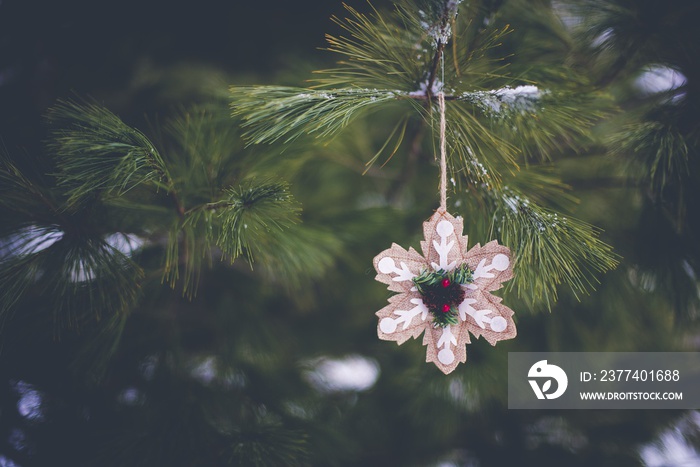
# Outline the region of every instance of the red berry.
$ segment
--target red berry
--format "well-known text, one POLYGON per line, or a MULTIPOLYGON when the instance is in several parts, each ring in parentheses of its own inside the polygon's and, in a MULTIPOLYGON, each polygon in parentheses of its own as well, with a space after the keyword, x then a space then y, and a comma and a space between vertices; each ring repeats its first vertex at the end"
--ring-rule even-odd
POLYGON ((449 280, 449 279, 446 278, 442 280, 442 285, 445 289, 446 288, 451 284, 449 280))
POLYGON ((446 304, 445 303, 442 307, 442 312, 445 313, 449 312, 451 308, 450 305, 446 304))

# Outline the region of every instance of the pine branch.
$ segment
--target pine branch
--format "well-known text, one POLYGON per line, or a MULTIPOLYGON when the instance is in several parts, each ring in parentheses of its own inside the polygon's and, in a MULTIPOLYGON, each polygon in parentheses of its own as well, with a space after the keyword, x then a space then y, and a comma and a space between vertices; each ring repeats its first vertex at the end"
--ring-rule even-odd
MULTIPOLYGON (((445 92, 450 103, 447 107, 448 168, 453 180, 465 181, 474 202, 505 226, 500 238, 507 244, 512 243, 526 271, 514 284, 520 294, 533 301, 541 297, 550 304, 556 297, 556 286, 564 281, 578 294, 591 288, 594 274, 614 268, 616 259, 609 246, 599 240, 597 231, 589 225, 570 218, 561 221, 557 214, 529 202, 511 207, 515 200, 527 198, 502 185, 502 179, 520 170, 518 161, 551 160, 556 152, 578 148, 588 142, 590 127, 604 115, 596 107, 604 100, 578 96, 573 92, 542 88, 533 84, 510 86, 515 81, 504 73, 507 63, 492 52, 510 31, 508 27, 488 28, 466 34, 472 26, 468 20, 455 21, 457 2, 428 2, 430 8, 422 10, 413 4, 402 5, 390 17, 375 11, 369 17, 347 7, 351 18, 338 22, 351 36, 329 37, 330 50, 348 58, 338 68, 320 71, 319 85, 334 88, 321 90, 271 87, 232 87, 233 115, 242 116, 248 142, 255 143, 280 141, 289 142, 305 133, 326 139, 342 128, 372 102, 384 107, 392 101, 407 101, 428 127, 437 129, 437 114, 431 101, 437 92, 445 92), (442 60, 446 45, 454 37, 469 37, 469 43, 454 43, 453 60, 442 60), (537 277, 527 285, 525 278, 537 277)), ((377 160, 404 120, 399 119, 395 129, 368 165, 377 160)), ((396 148, 401 144, 404 134, 402 129, 396 148)))
POLYGON ((287 184, 276 177, 256 181, 255 174, 277 174, 287 177, 294 173, 272 155, 244 149, 239 135, 226 113, 222 116, 216 109, 194 109, 183 111, 164 125, 165 133, 171 138, 162 145, 168 148, 168 162, 176 190, 188 206, 182 218, 170 220, 163 279, 173 287, 180 280, 185 296, 195 295, 200 273, 207 264, 211 265, 215 255, 233 262, 240 258, 256 267, 256 273, 291 288, 321 274, 332 262, 339 249, 335 241, 321 229, 299 225, 299 206, 290 192, 287 184))
POLYGON ((22 221, 31 224, 34 220, 41 219, 48 223, 55 221, 65 221, 58 202, 54 198, 53 194, 41 184, 33 180, 21 171, 12 161, 6 153, 0 150, 0 210, 20 217, 22 221))
POLYGON ((23 173, 3 155, 0 171, 0 179, 7 191, 0 204, 5 222, 0 229, 0 279, 4 285, 0 293, 0 322, 9 319, 21 303, 41 297, 43 301, 40 306, 52 314, 58 331, 62 327, 79 327, 91 320, 128 312, 135 302, 143 272, 127 257, 103 239, 104 231, 86 223, 82 215, 67 210, 60 202, 61 196, 23 173), (118 300, 110 296, 115 289, 121 291, 118 300))
POLYGON ((344 5, 351 17, 344 20, 331 18, 348 33, 351 37, 340 37, 326 36, 329 46, 327 50, 347 57, 348 61, 341 61, 337 68, 315 72, 325 76, 316 81, 324 87, 342 87, 355 86, 371 88, 402 89, 410 89, 422 78, 426 60, 430 58, 427 54, 416 57, 416 47, 421 45, 427 38, 427 34, 417 34, 421 29, 415 15, 404 15, 401 9, 396 9, 394 18, 388 19, 373 7, 373 14, 369 16, 360 13, 348 5, 344 5))
POLYGON ((271 143, 281 140, 286 144, 304 134, 313 134, 318 138, 326 138, 343 128, 363 111, 395 100, 397 96, 396 92, 383 90, 355 88, 327 90, 318 90, 272 86, 247 86, 243 87, 233 86, 231 90, 232 101, 231 106, 233 115, 243 117, 243 127, 247 129, 245 135, 250 144, 271 143))
POLYGON ((163 141, 158 141, 159 145, 165 148, 166 159, 176 190, 186 201, 189 209, 204 202, 208 202, 217 197, 223 189, 239 181, 242 175, 249 171, 255 171, 269 159, 262 154, 254 154, 244 151, 242 141, 237 127, 232 125, 227 107, 223 104, 219 107, 195 107, 184 109, 166 121, 162 128, 164 134, 163 141))
POLYGON ((302 296, 300 289, 309 287, 312 281, 322 279, 326 273, 336 262, 338 257, 344 250, 344 242, 338 238, 335 231, 304 223, 292 225, 281 234, 267 236, 263 241, 252 244, 251 249, 252 254, 260 263, 260 272, 269 279, 283 286, 296 297, 302 296))
POLYGON ((281 182, 257 182, 249 180, 237 188, 231 187, 224 190, 222 199, 197 206, 185 212, 183 220, 177 220, 171 228, 165 261, 164 278, 172 287, 180 276, 180 267, 184 265, 183 293, 190 297, 195 294, 203 261, 211 261, 213 246, 218 247, 231 262, 243 255, 251 265, 258 256, 265 262, 279 262, 275 255, 291 255, 292 250, 296 253, 294 242, 280 243, 289 234, 288 229, 298 221, 299 207, 290 193, 286 184, 281 182))
POLYGON ((578 205, 578 200, 570 193, 570 187, 561 182, 551 165, 539 166, 530 166, 504 179, 501 188, 496 188, 471 184, 463 178, 457 178, 456 193, 451 196, 453 203, 463 211, 465 218, 472 219, 472 233, 479 238, 495 238, 511 249, 515 263, 515 277, 507 286, 507 290, 514 291, 530 306, 534 306, 539 302, 550 308, 557 300, 559 285, 566 285, 577 298, 595 289, 598 275, 614 269, 620 260, 611 247, 600 239, 601 230, 568 214, 578 205), (485 224, 477 219, 486 219, 485 224))
POLYGON ((614 254, 611 247, 599 239, 600 230, 591 225, 572 217, 561 215, 554 211, 537 205, 524 195, 508 188, 491 193, 492 231, 503 244, 509 245, 516 259, 515 267, 518 272, 508 288, 515 289, 519 296, 531 304, 541 300, 549 307, 557 300, 557 286, 566 283, 577 297, 594 289, 597 275, 612 270, 617 266, 619 257, 614 254))
POLYGON ((389 19, 376 11, 369 18, 348 7, 351 18, 339 23, 350 33, 350 37, 329 38, 332 51, 345 55, 349 59, 338 68, 317 72, 330 77, 317 80, 322 87, 334 86, 326 91, 271 87, 231 87, 233 115, 243 116, 247 140, 254 144, 281 140, 287 143, 305 133, 324 139, 341 129, 371 101, 383 106, 392 100, 408 100, 430 125, 433 112, 429 104, 437 91, 445 91, 447 100, 470 103, 472 107, 453 103, 455 119, 451 123, 461 164, 450 164, 453 172, 466 171, 483 183, 484 175, 473 169, 477 165, 484 166, 494 185, 500 178, 495 166, 505 161, 507 170, 516 170, 515 157, 522 150, 528 158, 546 159, 564 147, 575 147, 587 138, 590 125, 602 116, 600 112, 589 110, 582 104, 592 99, 537 87, 531 84, 512 87, 506 84, 497 89, 483 91, 482 85, 492 85, 495 79, 504 80, 497 72, 506 66, 490 56, 491 50, 497 47, 501 38, 509 33, 509 28, 489 29, 472 36, 468 45, 455 45, 456 64, 443 62, 444 47, 455 32, 451 28, 470 28, 454 22, 457 2, 428 2, 430 7, 424 11, 408 5, 399 7, 389 19), (498 164, 489 162, 490 157, 502 158, 498 164), (416 46, 423 51, 416 59, 416 46))
MULTIPOLYGON (((70 101, 61 101, 48 111, 47 118, 54 127, 50 146, 57 154, 58 175, 59 185, 67 189, 69 206, 74 206, 89 198, 101 193, 108 196, 120 196, 141 184, 152 183, 157 187, 164 188, 170 193, 172 188, 172 180, 161 156, 153 144, 139 131, 126 125, 115 115, 99 105, 92 103, 78 103, 70 101)), ((182 207, 175 193, 171 193, 178 212, 182 211, 182 207)))
POLYGON ((217 243, 233 260, 246 251, 250 261, 253 262, 253 252, 262 250, 259 245, 264 243, 298 221, 299 208, 289 192, 286 184, 268 182, 255 185, 250 181, 236 189, 232 188, 227 191, 227 198, 218 215, 222 224, 217 243))
MULTIPOLYGON (((130 312, 138 297, 143 271, 125 255, 100 239, 82 236, 77 237, 64 232, 45 231, 61 237, 49 245, 37 243, 37 237, 33 236, 34 249, 16 248, 0 261, 0 279, 5 286, 0 294, 0 318, 7 319, 20 301, 40 297, 40 301, 53 315, 54 322, 60 327, 81 327, 88 321, 130 312)), ((43 239, 48 241, 45 233, 43 239)))
POLYGON ((174 221, 168 234, 165 252, 162 280, 168 283, 174 289, 178 280, 182 278, 182 295, 190 298, 195 297, 204 262, 211 266, 214 241, 213 233, 214 223, 211 212, 203 211, 195 211, 174 221), (180 272, 184 268, 184 274, 181 278, 180 272))
MULTIPOLYGON (((460 164, 448 164, 451 174, 462 174, 471 184, 497 188, 501 183, 501 170, 507 170, 514 171, 518 169, 515 159, 517 148, 484 126, 481 121, 463 107, 454 104, 447 109, 448 160, 451 154, 456 154, 460 164)), ((433 128, 437 128, 438 112, 434 112, 433 128)))
POLYGON ((649 120, 643 120, 625 125, 618 133, 612 135, 609 140, 613 153, 628 160, 627 169, 633 177, 648 184, 655 196, 660 196, 666 186, 670 184, 679 184, 689 173, 689 138, 681 134, 674 126, 657 121, 649 120))
POLYGON ((596 123, 609 116, 613 109, 608 96, 600 94, 574 94, 568 91, 552 91, 531 85, 512 87, 507 86, 497 90, 463 93, 458 100, 469 102, 486 117, 498 121, 498 128, 493 130, 504 139, 515 144, 527 159, 544 160, 551 160, 554 154, 560 154, 569 149, 579 152, 591 142, 590 128, 596 123))
POLYGON ((432 101, 435 97, 434 90, 438 88, 441 90, 441 86, 436 86, 436 81, 438 73, 438 69, 440 64, 443 59, 443 53, 445 45, 440 38, 437 43, 437 47, 426 83, 425 90, 425 96, 428 101, 432 101))

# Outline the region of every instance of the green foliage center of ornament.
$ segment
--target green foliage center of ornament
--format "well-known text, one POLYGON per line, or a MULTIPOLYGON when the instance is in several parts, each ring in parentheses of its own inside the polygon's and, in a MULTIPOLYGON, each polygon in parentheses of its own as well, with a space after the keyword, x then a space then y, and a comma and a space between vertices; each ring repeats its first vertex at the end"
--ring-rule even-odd
POLYGON ((433 324, 437 327, 458 324, 458 308, 465 298, 465 291, 461 285, 473 282, 473 273, 465 263, 449 272, 442 269, 435 271, 424 270, 419 276, 416 276, 413 280, 424 304, 428 309, 433 317, 433 324))

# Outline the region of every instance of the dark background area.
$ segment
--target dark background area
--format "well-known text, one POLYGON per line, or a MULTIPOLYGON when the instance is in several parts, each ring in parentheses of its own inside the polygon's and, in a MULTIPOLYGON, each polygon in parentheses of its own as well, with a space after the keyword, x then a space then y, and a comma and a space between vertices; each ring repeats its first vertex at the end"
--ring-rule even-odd
MULTIPOLYGON (((316 49, 325 46, 324 33, 339 31, 329 16, 342 13, 342 5, 315 1, 228 2, 208 1, 193 3, 146 1, 117 2, 4 0, 0 5, 0 106, 2 137, 8 146, 37 147, 41 133, 41 114, 60 97, 65 98, 74 93, 105 101, 118 113, 127 113, 126 118, 157 109, 158 105, 178 105, 160 101, 154 96, 162 82, 137 82, 144 69, 155 70, 177 66, 208 67, 224 72, 267 81, 281 70, 309 69, 315 61, 330 63, 335 57, 316 49)), ((367 8, 362 2, 356 2, 359 9, 367 8)))

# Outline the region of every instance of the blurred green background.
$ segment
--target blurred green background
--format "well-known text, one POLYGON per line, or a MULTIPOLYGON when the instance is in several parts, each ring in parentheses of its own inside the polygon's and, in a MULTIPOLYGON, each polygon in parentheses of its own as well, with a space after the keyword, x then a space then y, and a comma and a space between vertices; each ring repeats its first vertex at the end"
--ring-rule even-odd
MULTIPOLYGON (((698 236, 700 175, 697 160, 700 107, 700 8, 696 2, 652 0, 531 1, 517 0, 463 2, 485 28, 509 25, 514 31, 504 38, 497 54, 507 57, 514 83, 527 78, 594 94, 601 114, 579 151, 564 149, 540 166, 559 175, 577 202, 542 197, 552 206, 601 228, 601 236, 621 257, 619 268, 598 278, 595 292, 578 298, 564 286, 552 308, 520 299, 513 291, 501 294, 516 313, 519 337, 492 347, 480 339, 467 347, 468 361, 448 377, 424 362, 424 349, 417 340, 398 346, 377 340, 375 311, 384 306, 389 293, 374 278, 371 259, 392 243, 418 247, 421 224, 436 207, 437 172, 428 142, 413 160, 406 144, 388 164, 362 175, 364 164, 380 149, 396 121, 379 113, 357 121, 330 141, 244 148, 236 120, 230 119, 228 85, 259 84, 304 85, 313 70, 331 67, 339 56, 323 51, 325 33, 342 34, 330 16, 346 16, 341 3, 313 1, 223 2, 205 0, 197 3, 0 0, 0 136, 3 148, 15 165, 51 189, 56 166, 48 141, 47 109, 60 98, 90 97, 161 144, 178 184, 198 179, 161 129, 173 116, 189 122, 207 115, 207 131, 187 130, 203 138, 187 157, 209 161, 222 153, 221 174, 284 178, 302 209, 303 262, 298 278, 275 270, 274 261, 250 267, 242 260, 220 262, 218 251, 203 259, 195 296, 183 296, 182 277, 172 288, 161 280, 170 218, 161 212, 99 206, 74 213, 71 222, 108 237, 143 269, 133 305, 112 317, 87 308, 72 316, 58 316, 49 289, 31 289, 3 319, 0 331, 0 467, 65 465, 110 466, 326 465, 555 466, 700 465, 700 414, 696 411, 508 411, 506 359, 510 351, 698 351, 698 236)), ((18 216, 5 204, 0 212, 3 262, 10 256, 6 242, 18 216)), ((490 219, 466 219, 470 244, 487 241, 490 219)), ((452 213, 470 215, 457 204, 463 194, 454 193, 452 213)), ((354 0, 348 4, 367 13, 370 5, 354 0)), ((377 9, 390 9, 390 2, 375 1, 377 9)), ((186 200, 204 196, 192 188, 186 200)), ((7 185, 1 196, 15 196, 7 185)))

